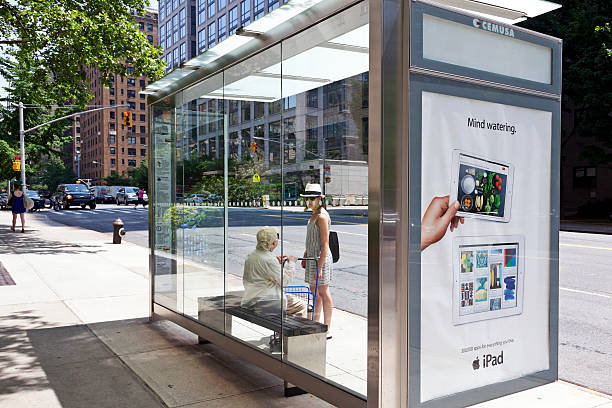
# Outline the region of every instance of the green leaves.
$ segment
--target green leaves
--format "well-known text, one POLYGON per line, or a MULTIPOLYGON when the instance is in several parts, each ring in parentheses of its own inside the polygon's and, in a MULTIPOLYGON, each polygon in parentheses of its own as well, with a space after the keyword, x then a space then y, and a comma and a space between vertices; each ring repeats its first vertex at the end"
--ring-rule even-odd
POLYGON ((131 60, 134 69, 133 76, 146 76, 152 80, 160 78, 164 73, 161 48, 152 46, 148 41, 145 33, 140 31, 132 13, 145 13, 145 3, 141 0, 90 0, 83 2, 64 0, 0 0, 0 41, 22 41, 11 46, 9 52, 18 64, 27 63, 39 66, 47 76, 53 76, 53 82, 46 82, 46 78, 36 78, 52 88, 57 104, 74 103, 84 106, 91 98, 85 71, 86 67, 97 67, 102 77, 106 79, 113 75, 128 76, 126 60, 131 60))

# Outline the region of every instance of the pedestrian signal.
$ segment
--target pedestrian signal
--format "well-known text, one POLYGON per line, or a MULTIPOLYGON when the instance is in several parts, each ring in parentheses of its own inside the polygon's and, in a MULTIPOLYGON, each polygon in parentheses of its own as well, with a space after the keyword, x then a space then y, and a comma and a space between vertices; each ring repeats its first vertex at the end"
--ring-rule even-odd
POLYGON ((132 125, 132 113, 128 111, 124 112, 123 113, 123 125, 129 127, 133 126, 132 125))
POLYGON ((255 153, 256 152, 256 148, 257 146, 256 142, 252 142, 250 146, 250 151, 251 153, 255 153))
POLYGON ((21 161, 17 160, 13 162, 13 170, 16 171, 21 171, 21 161))

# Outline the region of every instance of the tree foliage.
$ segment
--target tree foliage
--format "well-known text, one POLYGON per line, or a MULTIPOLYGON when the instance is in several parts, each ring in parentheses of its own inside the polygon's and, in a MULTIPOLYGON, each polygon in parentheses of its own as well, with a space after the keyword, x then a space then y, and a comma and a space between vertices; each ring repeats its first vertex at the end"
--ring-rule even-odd
POLYGON ((521 24, 525 27, 561 38, 563 42, 563 78, 562 89, 563 95, 562 108, 564 117, 564 126, 562 130, 562 147, 569 140, 577 136, 591 138, 592 142, 583 148, 581 155, 593 165, 612 163, 612 132, 612 56, 612 3, 608 0, 561 0, 562 8, 521 24))
POLYGON ((58 185, 64 183, 74 183, 76 180, 76 176, 71 168, 65 166, 63 162, 59 158, 51 157, 46 162, 44 167, 35 175, 29 180, 30 189, 37 190, 46 190, 50 192, 55 191, 58 185))
POLYGON ((86 75, 86 67, 96 67, 103 82, 109 84, 108 79, 113 75, 128 76, 126 60, 135 68, 131 76, 146 76, 153 80, 163 76, 162 49, 147 42, 146 32, 140 31, 131 12, 142 13, 149 0, 91 0, 83 1, 59 0, 0 0, 0 42, 9 46, 8 52, 19 65, 36 66, 46 74, 30 78, 42 85, 49 87, 59 104, 74 103, 85 105, 92 97, 86 75))

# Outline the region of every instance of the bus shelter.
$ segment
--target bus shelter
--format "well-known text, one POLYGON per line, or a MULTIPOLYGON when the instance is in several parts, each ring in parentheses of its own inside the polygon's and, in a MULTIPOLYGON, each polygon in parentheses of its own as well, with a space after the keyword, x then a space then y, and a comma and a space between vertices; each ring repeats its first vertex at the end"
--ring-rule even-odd
POLYGON ((561 58, 561 40, 515 26, 517 22, 553 10, 558 5, 538 0, 522 2, 518 10, 503 2, 400 0, 366 1, 290 0, 144 89, 150 105, 150 226, 151 318, 169 320, 284 379, 287 396, 305 390, 341 407, 450 407, 470 405, 557 380, 558 262, 561 58), (329 281, 312 289, 300 261, 280 264, 267 288, 275 294, 265 312, 252 307, 244 288, 252 283, 244 265, 257 249, 257 233, 268 226, 278 233, 273 256, 304 257, 311 212, 302 194, 308 185, 318 185, 340 244, 340 259, 331 265, 329 281), (314 289, 328 292, 334 308, 313 303, 314 289), (291 298, 299 298, 308 305, 300 316, 291 311, 291 298))

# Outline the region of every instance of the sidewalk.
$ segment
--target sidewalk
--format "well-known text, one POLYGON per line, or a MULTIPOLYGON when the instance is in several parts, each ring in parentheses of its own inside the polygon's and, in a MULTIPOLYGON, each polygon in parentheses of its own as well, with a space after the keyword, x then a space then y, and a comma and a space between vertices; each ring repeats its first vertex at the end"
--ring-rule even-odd
MULTIPOLYGON (((282 380, 212 345, 198 345, 196 336, 169 322, 148 323, 148 249, 125 242, 121 245, 111 245, 111 235, 40 221, 38 217, 27 217, 28 231, 24 234, 10 232, 8 225, 9 213, 0 212, 0 260, 16 284, 0 286, 0 408, 39 407, 191 407, 325 407, 330 405, 310 394, 287 399, 282 396, 282 380)), ((563 382, 553 384, 478 405, 479 408, 503 408, 513 406, 570 408, 612 408, 612 398, 563 382)))

